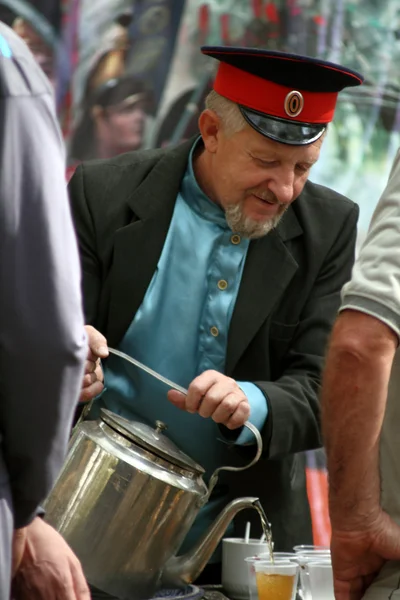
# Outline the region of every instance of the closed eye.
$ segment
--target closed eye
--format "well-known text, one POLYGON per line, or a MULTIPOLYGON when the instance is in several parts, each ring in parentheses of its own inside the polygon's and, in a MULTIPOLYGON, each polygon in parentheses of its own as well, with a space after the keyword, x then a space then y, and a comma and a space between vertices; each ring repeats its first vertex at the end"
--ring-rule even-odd
POLYGON ((266 168, 270 168, 278 165, 278 161, 267 161, 259 158, 255 158, 255 161, 262 166, 266 168))
POLYGON ((306 173, 311 170, 312 164, 297 164, 295 168, 297 169, 295 170, 301 173, 306 173))

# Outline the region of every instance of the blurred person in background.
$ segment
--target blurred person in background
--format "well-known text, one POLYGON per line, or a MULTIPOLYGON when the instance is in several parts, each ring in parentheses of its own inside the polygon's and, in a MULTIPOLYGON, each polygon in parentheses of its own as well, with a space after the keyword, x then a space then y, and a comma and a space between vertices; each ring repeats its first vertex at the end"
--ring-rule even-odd
POLYGON ((103 37, 98 50, 92 58, 88 71, 81 106, 77 106, 78 118, 69 142, 69 175, 75 168, 78 162, 95 158, 109 158, 130 151, 139 149, 143 146, 148 114, 153 113, 153 95, 146 82, 129 73, 126 68, 127 53, 130 46, 129 35, 129 27, 132 17, 131 12, 124 12, 119 15, 103 37))
POLYGON ((152 102, 151 94, 145 83, 129 75, 118 78, 113 78, 103 83, 85 99, 81 117, 72 137, 69 151, 70 161, 74 162, 97 158, 109 158, 130 151, 139 149, 143 146, 147 115, 151 112, 152 102))
POLYGON ((89 600, 88 589, 78 560, 59 534, 41 519, 39 505, 50 491, 64 458, 76 400, 79 394, 86 351, 80 291, 80 272, 76 245, 65 188, 63 143, 57 123, 50 84, 24 43, 9 27, 0 22, 0 136, 1 140, 0 163, 0 425, 0 599, 9 599, 11 580, 14 600, 89 600))

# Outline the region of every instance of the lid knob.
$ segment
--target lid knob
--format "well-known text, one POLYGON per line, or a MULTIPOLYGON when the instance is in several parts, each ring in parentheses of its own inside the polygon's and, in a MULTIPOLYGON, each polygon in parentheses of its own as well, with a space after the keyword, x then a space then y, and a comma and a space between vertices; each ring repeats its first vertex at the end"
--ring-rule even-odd
POLYGON ((158 419, 155 423, 156 427, 156 433, 161 433, 166 430, 168 428, 166 424, 159 420, 158 419))

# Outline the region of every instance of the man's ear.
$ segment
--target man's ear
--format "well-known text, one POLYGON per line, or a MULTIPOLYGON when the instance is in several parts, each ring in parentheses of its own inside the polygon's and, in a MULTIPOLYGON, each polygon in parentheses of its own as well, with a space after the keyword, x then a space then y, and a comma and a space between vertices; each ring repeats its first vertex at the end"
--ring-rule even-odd
POLYGON ((222 129, 222 125, 220 117, 213 111, 209 109, 205 109, 199 116, 198 124, 199 128, 205 148, 211 153, 215 153, 217 149, 219 136, 222 129))

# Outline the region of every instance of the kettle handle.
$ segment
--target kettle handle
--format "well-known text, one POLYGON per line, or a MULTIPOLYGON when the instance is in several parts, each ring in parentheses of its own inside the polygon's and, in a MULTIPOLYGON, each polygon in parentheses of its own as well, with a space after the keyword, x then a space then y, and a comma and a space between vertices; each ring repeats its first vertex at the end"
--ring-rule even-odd
POLYGON ((217 468, 210 477, 208 489, 208 495, 210 496, 218 480, 219 474, 222 471, 226 471, 237 472, 245 470, 257 463, 262 453, 263 445, 262 439, 261 435, 259 431, 253 424, 248 421, 246 421, 243 426, 248 428, 252 432, 256 439, 257 445, 257 450, 255 455, 251 462, 246 465, 241 467, 225 466, 217 468))

